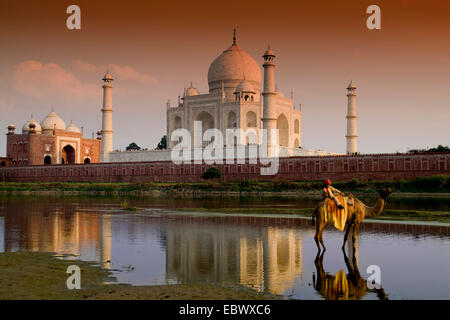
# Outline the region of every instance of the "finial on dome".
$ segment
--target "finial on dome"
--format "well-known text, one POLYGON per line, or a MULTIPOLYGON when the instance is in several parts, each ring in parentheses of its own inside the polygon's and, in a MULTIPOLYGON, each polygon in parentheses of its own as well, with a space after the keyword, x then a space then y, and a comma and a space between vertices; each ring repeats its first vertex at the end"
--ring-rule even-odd
POLYGON ((353 82, 353 81, 352 79, 349 85, 348 84, 347 90, 355 90, 356 88, 356 87, 353 82))
POLYGON ((233 45, 236 45, 236 40, 237 42, 236 35, 236 28, 234 28, 233 39, 233 45))
POLYGON ((269 44, 265 52, 264 53, 263 57, 275 57, 275 53, 273 51, 270 46, 270 44, 269 44))
POLYGON ((110 74, 109 72, 109 68, 108 68, 106 73, 103 79, 101 79, 105 82, 110 83, 114 80, 110 74))

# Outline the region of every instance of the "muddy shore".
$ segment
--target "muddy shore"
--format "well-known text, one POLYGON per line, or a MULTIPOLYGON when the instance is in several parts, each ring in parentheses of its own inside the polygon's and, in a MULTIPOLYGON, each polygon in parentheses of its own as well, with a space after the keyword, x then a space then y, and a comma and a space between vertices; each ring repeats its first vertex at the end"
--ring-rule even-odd
POLYGON ((45 300, 49 299, 78 300, 109 300, 126 299, 134 300, 138 299, 151 300, 201 300, 205 299, 222 300, 235 299, 239 300, 270 299, 277 299, 281 297, 267 294, 262 294, 245 287, 225 287, 201 284, 179 285, 135 286, 120 284, 114 284, 115 280, 108 270, 101 268, 98 263, 66 259, 77 257, 60 256, 50 253, 45 253, 20 251, 14 252, 0 253, 0 300, 45 300), (81 273, 81 290, 68 290, 66 283, 69 276, 67 269, 69 265, 76 265, 80 267, 81 273))

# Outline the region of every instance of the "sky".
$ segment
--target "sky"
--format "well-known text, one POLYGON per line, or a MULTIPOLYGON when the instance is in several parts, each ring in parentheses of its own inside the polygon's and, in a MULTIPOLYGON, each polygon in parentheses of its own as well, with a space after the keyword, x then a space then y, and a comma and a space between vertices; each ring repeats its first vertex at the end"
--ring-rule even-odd
MULTIPOLYGON (((237 28, 237 43, 262 66, 261 56, 269 43, 277 55, 275 74, 278 89, 288 96, 293 89, 295 105, 303 105, 303 148, 345 153, 346 116, 347 106, 346 88, 351 79, 357 87, 358 145, 360 153, 386 153, 450 144, 450 0, 400 0, 378 1, 373 0, 271 1, 227 1, 69 0, 0 0, 0 132, 6 133, 8 124, 15 123, 18 133, 32 114, 39 122, 53 109, 69 124, 71 120, 82 129, 86 138, 101 128, 102 80, 107 68, 115 79, 113 93, 114 149, 123 149, 132 141, 145 148, 154 148, 166 131, 166 103, 169 98, 174 104, 179 94, 192 82, 202 94, 208 91, 207 74, 210 63, 232 44, 233 29, 237 28), (67 30, 67 7, 73 3, 81 7, 81 30, 67 30), (374 4, 381 8, 381 30, 370 30, 366 27, 367 7, 374 4)), ((0 156, 6 155, 6 135, 0 135, 0 156)))

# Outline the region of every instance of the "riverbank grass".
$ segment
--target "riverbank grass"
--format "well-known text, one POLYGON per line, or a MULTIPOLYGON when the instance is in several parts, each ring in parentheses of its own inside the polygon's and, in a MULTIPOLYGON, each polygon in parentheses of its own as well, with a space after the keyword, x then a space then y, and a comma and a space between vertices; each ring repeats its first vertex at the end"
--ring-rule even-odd
MULTIPOLYGON (((225 182, 215 179, 213 180, 205 180, 201 182, 158 182, 126 183, 116 182, 108 183, 86 182, 7 182, 0 185, 0 192, 4 193, 17 192, 34 192, 43 191, 66 192, 77 192, 85 194, 119 194, 147 192, 156 191, 160 192, 183 193, 210 192, 243 192, 247 193, 270 192, 276 193, 287 192, 308 192, 322 189, 322 181, 248 181, 250 180, 225 182)), ((344 191, 361 193, 368 192, 377 192, 382 189, 390 187, 397 193, 450 193, 450 175, 437 175, 429 177, 419 177, 413 180, 381 181, 366 181, 355 179, 344 181, 336 181, 332 185, 344 191)))

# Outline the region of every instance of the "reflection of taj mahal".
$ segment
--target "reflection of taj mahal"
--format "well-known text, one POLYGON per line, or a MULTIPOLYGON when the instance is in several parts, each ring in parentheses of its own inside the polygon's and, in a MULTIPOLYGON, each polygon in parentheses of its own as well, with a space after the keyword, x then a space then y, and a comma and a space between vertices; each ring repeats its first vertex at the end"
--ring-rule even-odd
POLYGON ((297 277, 302 277, 303 270, 302 251, 302 241, 301 234, 295 230, 282 228, 269 228, 259 229, 252 237, 240 232, 239 228, 228 226, 221 228, 208 223, 207 227, 193 224, 189 226, 193 230, 187 234, 181 231, 183 226, 174 224, 167 232, 167 246, 166 277, 168 281, 186 283, 198 282, 205 283, 214 283, 225 285, 232 279, 236 283, 250 287, 256 290, 280 294, 293 287, 297 277))

